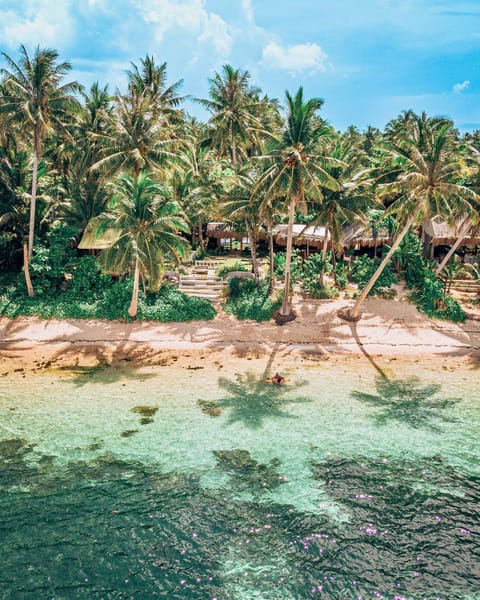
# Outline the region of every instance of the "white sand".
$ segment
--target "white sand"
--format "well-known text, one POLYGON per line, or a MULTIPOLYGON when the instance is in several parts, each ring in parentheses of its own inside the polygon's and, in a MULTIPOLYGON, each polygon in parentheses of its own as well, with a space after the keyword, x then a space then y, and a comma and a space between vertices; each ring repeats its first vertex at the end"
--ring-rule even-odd
POLYGON ((277 326, 274 322, 261 323, 242 321, 221 313, 212 321, 200 321, 184 323, 122 322, 83 320, 43 320, 35 318, 0 319, 0 368, 4 373, 16 368, 43 368, 53 362, 65 364, 92 364, 126 359, 141 362, 161 361, 173 356, 178 359, 197 351, 205 358, 215 360, 228 354, 245 356, 249 353, 260 355, 274 351, 279 356, 291 356, 296 354, 313 359, 385 356, 413 360, 428 356, 477 361, 480 350, 480 321, 467 320, 463 325, 431 319, 422 314, 400 294, 395 300, 369 299, 365 302, 361 320, 356 324, 344 322, 337 315, 338 309, 353 301, 340 300, 293 300, 298 319, 283 326, 277 326))

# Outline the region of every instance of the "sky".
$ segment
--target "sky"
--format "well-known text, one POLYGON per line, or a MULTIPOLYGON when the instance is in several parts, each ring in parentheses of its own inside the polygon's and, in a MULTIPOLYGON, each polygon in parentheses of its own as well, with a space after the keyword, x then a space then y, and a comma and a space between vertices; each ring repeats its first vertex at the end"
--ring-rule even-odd
MULTIPOLYGON (((71 77, 88 87, 95 81, 109 85, 110 91, 125 90, 127 70, 147 54, 153 55, 158 63, 167 62, 169 84, 183 79, 182 93, 193 98, 208 98, 208 80, 226 64, 250 72, 252 83, 283 104, 286 90, 293 94, 303 85, 305 98, 320 97, 325 101, 320 113, 337 129, 344 130, 351 124, 362 130, 370 125, 380 128, 405 109, 450 117, 462 132, 480 128, 480 0, 0 0, 0 49, 16 60, 20 43, 31 53, 36 46, 55 48, 62 59, 72 63, 71 77)), ((190 100, 184 107, 193 115, 204 119, 208 116, 199 105, 190 100)))

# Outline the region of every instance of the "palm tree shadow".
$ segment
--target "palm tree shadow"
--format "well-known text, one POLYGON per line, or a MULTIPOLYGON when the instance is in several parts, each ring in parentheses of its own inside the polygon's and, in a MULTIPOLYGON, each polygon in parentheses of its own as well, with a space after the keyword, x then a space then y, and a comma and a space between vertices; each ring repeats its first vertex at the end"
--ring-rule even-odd
MULTIPOLYGON (((217 409, 230 411, 226 424, 230 425, 237 422, 241 422, 250 429, 258 429, 264 426, 264 420, 279 418, 293 420, 294 416, 285 412, 285 407, 289 405, 310 402, 308 398, 290 398, 284 396, 292 388, 288 385, 273 385, 261 379, 254 373, 248 372, 244 374, 238 374, 235 381, 222 377, 218 381, 219 385, 228 395, 214 403, 217 409)), ((297 386, 305 385, 307 382, 297 382, 297 386)))
POLYGON ((393 421, 403 423, 414 429, 425 429, 436 432, 442 431, 437 422, 450 423, 457 421, 454 417, 443 412, 458 403, 460 399, 435 397, 441 391, 441 385, 437 384, 423 385, 418 377, 410 377, 402 379, 394 379, 380 375, 375 378, 376 395, 357 391, 352 392, 351 397, 380 410, 374 418, 377 426, 383 426, 393 421))

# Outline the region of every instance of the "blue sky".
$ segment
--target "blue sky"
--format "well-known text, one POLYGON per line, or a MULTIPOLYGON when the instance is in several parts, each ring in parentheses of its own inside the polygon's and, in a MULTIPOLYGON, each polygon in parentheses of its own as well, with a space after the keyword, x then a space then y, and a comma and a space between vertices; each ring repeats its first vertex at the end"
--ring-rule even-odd
MULTIPOLYGON (((361 129, 370 124, 381 128, 404 109, 425 110, 430 114, 450 116, 461 130, 480 129, 480 0, 0 0, 0 49, 15 58, 21 42, 31 51, 37 45, 56 48, 63 59, 73 63, 72 77, 88 87, 94 80, 110 84, 111 90, 125 88, 125 71, 133 60, 137 62, 147 54, 153 54, 158 62, 167 62, 170 83, 184 78, 183 93, 198 97, 207 97, 208 79, 226 63, 250 71, 253 83, 283 103, 286 89, 294 93, 302 84, 308 97, 317 96, 326 100, 321 114, 340 130, 353 123, 361 129)), ((200 106, 189 103, 187 109, 198 116, 205 117, 200 106)))

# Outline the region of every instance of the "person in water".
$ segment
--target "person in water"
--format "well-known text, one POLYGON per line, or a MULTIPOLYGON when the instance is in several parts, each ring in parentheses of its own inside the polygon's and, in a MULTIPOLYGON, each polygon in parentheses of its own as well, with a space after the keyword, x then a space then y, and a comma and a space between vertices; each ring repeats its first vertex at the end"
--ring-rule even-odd
POLYGON ((276 374, 267 381, 270 381, 272 384, 277 385, 283 385, 281 384, 285 383, 286 379, 278 373, 274 373, 276 374))

